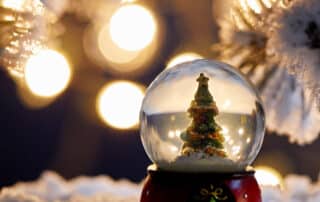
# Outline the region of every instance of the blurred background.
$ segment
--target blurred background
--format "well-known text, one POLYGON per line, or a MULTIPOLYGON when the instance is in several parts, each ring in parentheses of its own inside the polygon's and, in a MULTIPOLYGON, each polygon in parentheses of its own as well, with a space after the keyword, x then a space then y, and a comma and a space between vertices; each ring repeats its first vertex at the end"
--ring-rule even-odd
MULTIPOLYGON (((218 40, 218 28, 215 17, 213 0, 196 1, 192 0, 94 0, 90 1, 80 0, 45 0, 41 1, 19 0, 0 0, 1 5, 0 14, 1 46, 7 49, 0 49, 3 59, 0 70, 0 188, 20 181, 35 180, 44 170, 54 170, 67 179, 80 175, 95 175, 106 174, 116 178, 128 178, 139 183, 146 175, 146 167, 151 163, 145 153, 140 140, 138 127, 139 108, 146 88, 160 72, 180 62, 201 58, 213 58, 211 45, 218 40), (21 49, 21 45, 38 49, 37 54, 30 54, 33 50, 21 49), (46 41, 45 45, 39 45, 38 41, 46 41)), ((320 162, 317 154, 320 150, 320 139, 303 147, 289 142, 287 137, 267 133, 262 149, 253 166, 271 166, 284 176, 291 173, 305 174, 311 176, 314 181, 318 177, 320 162)))

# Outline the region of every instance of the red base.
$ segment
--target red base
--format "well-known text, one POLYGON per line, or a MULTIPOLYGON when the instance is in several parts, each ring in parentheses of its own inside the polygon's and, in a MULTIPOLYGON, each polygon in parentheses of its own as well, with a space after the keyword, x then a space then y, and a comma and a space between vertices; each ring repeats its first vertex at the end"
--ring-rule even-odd
POLYGON ((148 175, 142 193, 140 202, 221 202, 261 202, 261 193, 254 175, 254 171, 247 171, 236 173, 184 173, 164 171, 151 168, 148 171, 148 175))

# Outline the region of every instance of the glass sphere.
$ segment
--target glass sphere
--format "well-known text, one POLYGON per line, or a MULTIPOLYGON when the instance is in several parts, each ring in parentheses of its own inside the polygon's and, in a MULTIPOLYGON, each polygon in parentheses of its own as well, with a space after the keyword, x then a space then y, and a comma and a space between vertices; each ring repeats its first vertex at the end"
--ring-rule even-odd
POLYGON ((265 121, 263 108, 257 92, 250 82, 236 69, 224 63, 201 59, 191 62, 183 63, 161 72, 148 88, 142 105, 140 117, 141 125, 141 138, 146 152, 151 160, 161 169, 166 170, 188 172, 231 172, 242 171, 254 161, 262 145, 265 127, 265 121))

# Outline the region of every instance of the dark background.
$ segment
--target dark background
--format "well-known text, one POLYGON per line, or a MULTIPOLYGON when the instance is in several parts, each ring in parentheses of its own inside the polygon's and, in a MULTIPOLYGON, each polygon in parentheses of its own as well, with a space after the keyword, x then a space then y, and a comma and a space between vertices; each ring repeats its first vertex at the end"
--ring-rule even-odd
MULTIPOLYGON (((142 74, 124 75, 107 73, 89 61, 84 52, 81 41, 83 36, 83 32, 89 21, 80 20, 73 15, 67 14, 61 18, 61 22, 66 28, 65 33, 59 37, 64 51, 69 57, 74 68, 73 79, 68 89, 56 100, 47 107, 38 109, 31 109, 25 106, 19 97, 17 87, 12 79, 8 76, 4 70, 0 72, 0 188, 21 181, 35 180, 45 170, 54 170, 66 178, 70 178, 80 175, 96 175, 103 174, 110 175, 115 178, 128 178, 135 181, 141 181, 146 174, 146 168, 150 162, 145 153, 141 143, 138 130, 115 130, 104 125, 97 117, 95 110, 95 97, 99 90, 106 82, 118 79, 126 79, 138 82, 147 86, 164 67, 168 60, 177 53, 183 51, 195 51, 207 57, 211 56, 210 45, 217 40, 217 28, 212 16, 212 2, 208 0, 198 1, 191 0, 157 1, 153 0, 148 2, 149 6, 161 17, 165 25, 165 35, 163 43, 152 63, 142 74)), ((320 150, 320 139, 311 144, 303 147, 294 144, 290 144, 286 136, 281 137, 274 134, 267 134, 262 149, 254 165, 266 165, 274 167, 284 175, 292 173, 306 174, 317 180, 320 164, 318 154, 320 150)))

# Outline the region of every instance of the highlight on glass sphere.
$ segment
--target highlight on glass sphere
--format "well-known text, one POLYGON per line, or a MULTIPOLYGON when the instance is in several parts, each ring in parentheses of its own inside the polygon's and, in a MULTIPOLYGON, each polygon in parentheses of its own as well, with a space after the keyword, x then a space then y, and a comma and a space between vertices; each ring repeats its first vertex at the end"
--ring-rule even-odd
POLYGON ((231 172, 244 171, 254 160, 260 150, 263 141, 265 125, 264 111, 259 97, 255 89, 247 79, 237 70, 226 64, 209 60, 201 59, 190 62, 183 63, 162 72, 151 84, 147 89, 140 113, 141 131, 141 139, 147 154, 159 169, 174 171, 191 172, 231 172))
POLYGON ((174 57, 171 59, 169 61, 166 67, 166 68, 170 68, 176 66, 176 65, 181 63, 186 62, 192 61, 197 59, 201 59, 204 57, 199 54, 194 52, 186 52, 179 54, 174 57))

